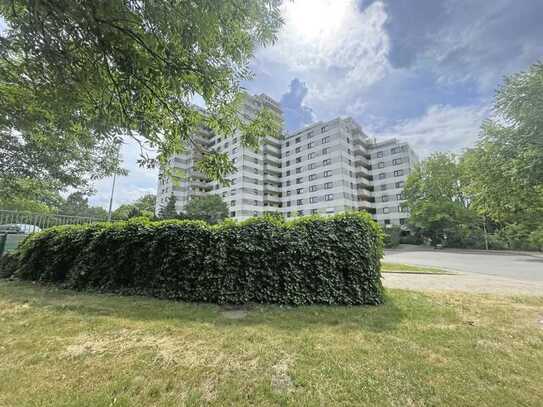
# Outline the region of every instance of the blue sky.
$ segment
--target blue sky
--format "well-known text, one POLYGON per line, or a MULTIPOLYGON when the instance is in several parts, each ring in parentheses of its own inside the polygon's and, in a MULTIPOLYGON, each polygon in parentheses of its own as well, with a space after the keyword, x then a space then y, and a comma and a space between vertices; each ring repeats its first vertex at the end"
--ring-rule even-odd
MULTIPOLYGON (((295 0, 285 2, 282 12, 286 23, 274 47, 258 50, 252 63, 255 79, 243 85, 252 93, 266 93, 280 101, 284 109, 286 124, 291 131, 317 120, 327 120, 339 116, 353 116, 370 137, 397 137, 410 142, 422 158, 434 151, 459 151, 473 144, 477 137, 481 122, 492 113, 492 100, 496 89, 505 75, 524 70, 531 64, 543 60, 543 0, 295 0)), ((139 149, 129 144, 123 148, 123 157, 130 174, 120 179, 114 205, 132 201, 144 193, 155 193, 157 178, 156 172, 138 168, 136 162, 139 149)), ((112 180, 107 179, 96 183, 97 194, 90 199, 94 204, 107 205, 112 180)))

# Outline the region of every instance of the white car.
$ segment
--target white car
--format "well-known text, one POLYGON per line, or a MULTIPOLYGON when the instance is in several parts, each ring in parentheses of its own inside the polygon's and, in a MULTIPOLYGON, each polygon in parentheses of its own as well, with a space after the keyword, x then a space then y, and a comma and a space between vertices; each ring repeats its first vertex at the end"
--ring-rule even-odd
POLYGON ((41 228, 35 225, 29 224, 4 224, 0 226, 0 233, 19 234, 29 234, 43 230, 41 228))

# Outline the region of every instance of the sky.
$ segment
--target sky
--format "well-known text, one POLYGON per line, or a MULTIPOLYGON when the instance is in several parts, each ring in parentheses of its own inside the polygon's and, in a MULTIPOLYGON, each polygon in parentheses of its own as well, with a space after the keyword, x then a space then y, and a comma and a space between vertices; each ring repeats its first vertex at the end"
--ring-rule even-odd
MULTIPOLYGON (((285 24, 274 47, 257 50, 251 65, 256 77, 243 85, 252 93, 266 93, 282 103, 286 128, 292 131, 316 121, 332 119, 339 116, 352 116, 369 136, 378 138, 395 137, 410 142, 420 157, 425 157, 436 151, 461 151, 475 142, 482 121, 492 115, 492 103, 495 92, 505 75, 524 70, 543 58, 543 0, 287 0, 282 9, 285 24)), ((130 175, 119 178, 113 206, 132 201, 143 194, 156 192, 157 172, 137 167, 138 147, 127 143, 121 152, 130 175)), ((96 183, 96 195, 89 200, 94 204, 107 206, 112 180, 106 179, 96 183)))

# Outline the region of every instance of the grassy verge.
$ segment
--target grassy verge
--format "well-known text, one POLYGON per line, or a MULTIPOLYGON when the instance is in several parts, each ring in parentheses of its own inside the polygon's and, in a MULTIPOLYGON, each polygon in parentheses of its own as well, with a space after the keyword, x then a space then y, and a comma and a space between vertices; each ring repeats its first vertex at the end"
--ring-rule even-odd
POLYGON ((0 281, 0 406, 78 406, 271 405, 385 405, 540 406, 543 399, 543 324, 543 298, 514 298, 453 294, 426 294, 390 289, 386 305, 375 307, 331 307, 317 306, 294 308, 255 305, 243 319, 229 319, 219 306, 180 303, 135 297, 84 294, 20 283, 0 281))
POLYGON ((381 271, 385 273, 387 272, 402 273, 432 274, 455 274, 451 272, 443 269, 434 267, 418 266, 406 264, 398 263, 393 263, 383 262, 381 271))

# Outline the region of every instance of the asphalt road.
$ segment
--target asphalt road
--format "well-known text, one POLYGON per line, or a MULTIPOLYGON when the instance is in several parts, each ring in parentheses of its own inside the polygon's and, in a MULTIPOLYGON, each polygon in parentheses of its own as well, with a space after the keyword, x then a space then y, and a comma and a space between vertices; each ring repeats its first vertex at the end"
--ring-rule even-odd
POLYGON ((384 260, 385 262, 402 263, 425 266, 433 266, 461 272, 495 276, 525 281, 543 282, 543 255, 533 254, 493 252, 486 253, 478 251, 438 249, 440 250, 411 248, 396 250, 386 250, 384 260))

